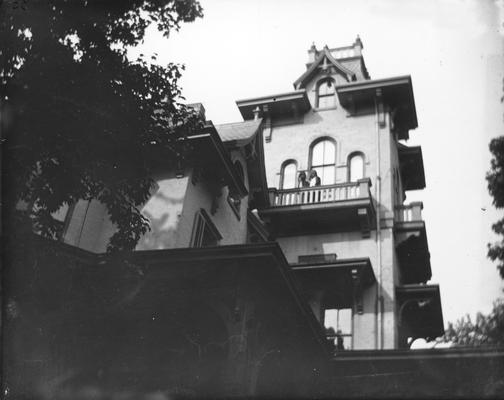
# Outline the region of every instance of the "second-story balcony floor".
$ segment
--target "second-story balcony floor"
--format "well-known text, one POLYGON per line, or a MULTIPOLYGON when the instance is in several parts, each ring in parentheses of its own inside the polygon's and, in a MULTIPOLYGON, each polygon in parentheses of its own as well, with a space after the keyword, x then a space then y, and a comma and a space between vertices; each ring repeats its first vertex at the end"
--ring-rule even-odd
POLYGON ((375 208, 373 199, 370 191, 371 181, 368 177, 358 181, 339 184, 289 189, 270 189, 270 207, 259 210, 261 218, 267 222, 272 233, 277 236, 289 236, 318 233, 337 232, 361 230, 364 236, 369 236, 369 231, 375 227, 375 208))

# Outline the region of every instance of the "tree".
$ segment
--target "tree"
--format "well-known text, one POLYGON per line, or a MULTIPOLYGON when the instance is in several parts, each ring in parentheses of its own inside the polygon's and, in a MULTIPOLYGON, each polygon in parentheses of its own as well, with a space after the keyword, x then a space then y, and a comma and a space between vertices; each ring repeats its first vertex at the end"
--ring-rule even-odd
MULTIPOLYGON (((496 208, 500 209, 504 208, 504 135, 491 140, 489 147, 492 154, 491 169, 487 174, 486 178, 488 183, 488 189, 493 198, 493 204, 496 208)), ((493 261, 498 261, 497 267, 502 278, 504 279, 504 217, 492 225, 492 228, 495 233, 501 236, 501 240, 500 242, 488 245, 488 257, 493 261)))
POLYGON ((97 199, 106 205, 111 219, 119 228, 110 241, 108 250, 133 249, 141 235, 149 229, 148 222, 140 213, 139 207, 148 198, 152 183, 152 164, 148 162, 153 151, 162 152, 168 161, 185 156, 179 140, 190 130, 198 128, 199 121, 191 110, 181 104, 181 92, 177 82, 183 67, 177 64, 155 65, 144 58, 131 62, 127 57, 127 49, 142 42, 148 25, 153 24, 167 36, 184 22, 190 22, 203 15, 198 1, 183 0, 6 0, 0 2, 0 101, 2 145, 3 233, 8 236, 21 232, 35 230, 48 237, 57 236, 59 225, 51 215, 62 206, 71 204, 80 199, 97 199), (29 229, 19 228, 28 224, 29 229))
POLYGON ((487 315, 483 315, 482 313, 478 313, 474 322, 471 319, 469 315, 457 321, 455 324, 449 323, 443 339, 446 342, 451 342, 457 346, 482 346, 489 345, 504 346, 504 299, 500 299, 495 302, 492 311, 487 315))

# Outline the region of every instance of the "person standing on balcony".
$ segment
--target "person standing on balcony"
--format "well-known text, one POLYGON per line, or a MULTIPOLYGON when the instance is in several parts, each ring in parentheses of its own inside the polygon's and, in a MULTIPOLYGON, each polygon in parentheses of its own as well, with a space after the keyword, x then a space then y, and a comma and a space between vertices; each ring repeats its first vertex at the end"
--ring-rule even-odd
POLYGON ((301 171, 298 176, 298 186, 299 188, 308 187, 309 185, 309 181, 308 183, 306 173, 305 171, 301 171))
POLYGON ((316 170, 311 170, 309 178, 309 185, 310 187, 319 186, 321 185, 321 181, 320 177, 318 177, 316 170))
POLYGON ((344 340, 342 335, 342 331, 338 329, 336 333, 336 349, 339 350, 344 350, 344 340))

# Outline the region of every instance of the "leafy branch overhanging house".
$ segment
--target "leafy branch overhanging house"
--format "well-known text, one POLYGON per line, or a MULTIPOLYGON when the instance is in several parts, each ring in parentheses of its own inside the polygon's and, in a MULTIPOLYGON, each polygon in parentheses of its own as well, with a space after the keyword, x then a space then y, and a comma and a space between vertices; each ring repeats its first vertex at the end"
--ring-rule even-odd
MULTIPOLYGON (((406 192, 426 187, 421 147, 404 145, 417 121, 411 77, 407 76, 371 80, 364 62, 362 42, 358 37, 352 45, 333 49, 310 47, 306 71, 295 81, 292 92, 236 101, 244 121, 216 126, 206 120, 203 129, 186 138, 190 149, 184 164, 171 164, 163 154, 156 154, 151 161, 157 164, 156 187, 142 211, 151 220, 152 230, 142 238, 135 252, 118 256, 104 255, 108 239, 115 230, 103 205, 96 201, 80 201, 55 216, 65 225, 60 243, 41 240, 42 247, 54 247, 61 256, 56 260, 47 260, 36 284, 42 289, 29 326, 14 321, 10 326, 14 358, 7 379, 34 392, 43 387, 55 396, 88 384, 106 392, 142 393, 155 389, 180 396, 335 395, 383 394, 394 384, 397 392, 419 382, 428 382, 427 391, 462 384, 441 374, 439 381, 414 369, 426 363, 445 374, 448 350, 415 353, 415 359, 407 348, 416 337, 431 340, 444 333, 439 286, 427 283, 432 276, 422 203, 405 204, 406 192), (309 178, 315 170, 319 180, 309 178), (390 374, 385 381, 380 373, 390 374)), ((482 354, 468 353, 457 371, 470 371, 482 354)), ((205 121, 205 107, 195 103, 194 107, 205 121)))

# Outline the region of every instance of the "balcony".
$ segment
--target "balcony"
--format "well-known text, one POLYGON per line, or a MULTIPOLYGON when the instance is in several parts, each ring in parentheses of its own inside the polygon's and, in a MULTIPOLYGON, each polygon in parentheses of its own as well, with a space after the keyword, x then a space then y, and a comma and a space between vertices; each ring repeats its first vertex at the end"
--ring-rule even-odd
POLYGON ((410 336, 413 340, 417 338, 424 338, 429 341, 444 334, 444 328, 440 295, 439 285, 423 285, 411 284, 396 287, 396 298, 397 304, 399 343, 400 347, 407 347, 407 340, 410 336))
POLYGON ((355 182, 305 188, 283 189, 269 189, 271 207, 259 211, 261 218, 267 222, 273 234, 277 236, 289 236, 313 233, 323 233, 361 230, 364 236, 368 238, 370 230, 374 228, 375 222, 375 209, 370 191, 371 183, 369 177, 355 182))
POLYGON ((422 217, 423 202, 414 202, 408 205, 396 206, 395 211, 394 217, 396 230, 406 231, 423 229, 425 228, 425 224, 422 217))
POLYGON ((394 225, 397 255, 399 262, 401 274, 401 282, 404 284, 414 284, 427 282, 431 277, 430 252, 429 254, 428 244, 425 227, 425 223, 422 218, 423 203, 419 202, 415 202, 408 205, 403 205, 395 207, 395 217, 394 225))

